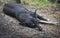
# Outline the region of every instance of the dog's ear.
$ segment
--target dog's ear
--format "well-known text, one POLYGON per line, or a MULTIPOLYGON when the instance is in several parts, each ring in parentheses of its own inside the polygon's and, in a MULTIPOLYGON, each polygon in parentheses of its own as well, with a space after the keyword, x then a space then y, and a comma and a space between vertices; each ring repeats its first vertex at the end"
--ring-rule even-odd
POLYGON ((36 9, 34 13, 34 17, 38 17, 36 15, 37 9, 36 9))

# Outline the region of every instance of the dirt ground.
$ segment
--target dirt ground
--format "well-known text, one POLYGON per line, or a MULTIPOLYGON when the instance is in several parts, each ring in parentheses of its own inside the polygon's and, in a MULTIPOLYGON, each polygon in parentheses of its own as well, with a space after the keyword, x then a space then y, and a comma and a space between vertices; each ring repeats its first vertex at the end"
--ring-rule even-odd
MULTIPOLYGON (((35 9, 38 8, 37 13, 38 14, 42 14, 43 17, 47 19, 49 19, 53 21, 59 22, 60 24, 60 11, 58 11, 58 9, 54 7, 45 7, 33 6, 26 6, 27 9, 34 12, 35 9)), ((54 37, 59 38, 60 38, 59 35, 60 37, 60 25, 58 26, 46 24, 41 24, 42 27, 45 32, 51 33, 54 37)), ((3 6, 0 6, 0 18, 4 19, 5 20, 4 23, 5 21, 9 24, 10 22, 13 26, 13 24, 16 25, 19 23, 17 20, 11 17, 4 14, 2 10, 3 6)), ((26 28, 24 31, 27 30, 26 28)), ((22 27, 22 29, 23 29, 23 28, 22 27)), ((28 30, 28 32, 29 32, 29 31, 28 30)))

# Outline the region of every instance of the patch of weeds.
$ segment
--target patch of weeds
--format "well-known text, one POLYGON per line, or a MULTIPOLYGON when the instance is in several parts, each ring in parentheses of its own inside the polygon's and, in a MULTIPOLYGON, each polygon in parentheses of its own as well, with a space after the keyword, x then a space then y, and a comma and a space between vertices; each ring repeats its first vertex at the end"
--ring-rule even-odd
POLYGON ((56 5, 46 0, 37 0, 33 1, 33 2, 28 0, 24 0, 23 3, 24 4, 30 5, 28 4, 39 6, 53 6, 56 5))

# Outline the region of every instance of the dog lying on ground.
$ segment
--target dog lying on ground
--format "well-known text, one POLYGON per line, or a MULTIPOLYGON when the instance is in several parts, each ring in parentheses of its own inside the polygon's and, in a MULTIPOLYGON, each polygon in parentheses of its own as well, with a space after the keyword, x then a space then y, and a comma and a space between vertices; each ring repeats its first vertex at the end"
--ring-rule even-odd
POLYGON ((3 11, 5 14, 15 18, 19 21, 20 21, 20 23, 27 26, 31 28, 38 28, 38 30, 42 31, 42 29, 40 25, 38 24, 44 23, 57 25, 57 22, 51 22, 48 20, 37 14, 36 13, 36 9, 35 12, 30 11, 23 6, 25 5, 19 4, 5 4, 3 10, 3 11))

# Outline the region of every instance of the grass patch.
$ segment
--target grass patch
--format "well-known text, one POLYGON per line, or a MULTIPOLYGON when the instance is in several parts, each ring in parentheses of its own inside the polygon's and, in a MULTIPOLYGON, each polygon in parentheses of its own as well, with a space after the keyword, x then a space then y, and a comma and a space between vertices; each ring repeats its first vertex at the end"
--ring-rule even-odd
POLYGON ((46 0, 37 0, 33 2, 29 1, 30 0, 26 0, 22 3, 27 4, 35 5, 38 6, 36 5, 41 6, 50 6, 54 5, 54 4, 46 0))
POLYGON ((24 0, 23 3, 24 4, 29 5, 29 1, 28 0, 24 0))

